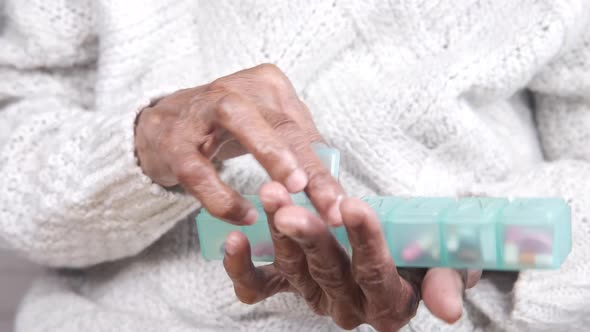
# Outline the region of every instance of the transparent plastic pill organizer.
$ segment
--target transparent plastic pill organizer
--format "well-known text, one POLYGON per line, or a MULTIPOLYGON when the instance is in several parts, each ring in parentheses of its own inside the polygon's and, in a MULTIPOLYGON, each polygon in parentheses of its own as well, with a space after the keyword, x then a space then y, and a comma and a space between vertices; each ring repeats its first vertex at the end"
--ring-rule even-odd
MULTIPOLYGON (((558 269, 571 251, 571 213, 569 205, 562 198, 533 198, 509 200, 505 198, 472 197, 459 199, 438 197, 433 198, 363 197, 365 201, 375 210, 381 222, 392 257, 398 267, 434 267, 473 268, 491 270, 558 269)), ((265 214, 257 196, 246 196, 259 210, 259 220, 252 226, 235 226, 217 219, 202 209, 196 219, 202 254, 207 260, 223 259, 225 239, 231 231, 240 231, 247 236, 251 244, 253 261, 273 261, 273 247, 265 214)), ((337 178, 339 170, 339 151, 328 148, 316 148, 316 152, 337 178)), ((343 226, 332 230, 335 237, 350 253, 351 249, 343 226)), ((294 203, 316 211, 304 194, 297 194, 293 196, 294 203)))

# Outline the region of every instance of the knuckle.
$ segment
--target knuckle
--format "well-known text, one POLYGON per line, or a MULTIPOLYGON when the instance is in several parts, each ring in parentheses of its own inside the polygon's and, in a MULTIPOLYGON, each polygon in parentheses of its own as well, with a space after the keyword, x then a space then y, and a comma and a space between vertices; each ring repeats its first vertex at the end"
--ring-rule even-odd
POLYGON ((273 112, 266 112, 265 117, 270 124, 273 130, 281 134, 281 136, 291 138, 295 136, 298 141, 306 142, 303 132, 295 119, 288 113, 288 109, 277 107, 275 107, 273 112))
POLYGON ((236 108, 240 106, 242 103, 241 99, 238 95, 233 93, 229 93, 219 99, 215 108, 215 113, 218 119, 222 122, 231 121, 237 113, 236 108))
POLYGON ((273 64, 267 63, 258 66, 257 69, 259 74, 264 80, 268 84, 272 87, 277 89, 281 89, 288 88, 289 84, 289 80, 280 68, 273 64))
POLYGON ((161 127, 164 117, 162 113, 157 111, 157 110, 153 108, 151 109, 147 109, 143 111, 143 113, 140 118, 142 127, 149 131, 155 130, 161 127))
POLYGON ((391 274, 391 270, 389 262, 383 262, 379 263, 354 265, 353 272, 353 277, 356 282, 360 285, 373 286, 382 286, 391 274))
POLYGON ((264 159, 274 163, 282 160, 285 154, 276 142, 271 143, 271 140, 267 139, 259 139, 254 144, 253 149, 257 155, 264 159))
POLYGON ((228 84, 225 78, 218 78, 213 81, 207 85, 206 91, 211 93, 212 92, 218 93, 219 92, 228 90, 228 84))
POLYGON ((139 119, 136 130, 136 136, 140 136, 144 137, 146 141, 145 144, 150 145, 157 150, 169 151, 175 144, 177 136, 174 126, 165 120, 165 115, 155 110, 147 110, 142 112, 139 119))
POLYGON ((262 63, 256 67, 256 69, 259 73, 259 74, 267 77, 278 76, 284 76, 284 75, 282 71, 277 65, 270 63, 262 63))
POLYGON ((270 168, 271 176, 281 178, 290 174, 297 165, 297 161, 287 146, 285 146, 277 142, 273 142, 270 140, 258 140, 253 147, 253 152, 262 160, 263 164, 270 168))
POLYGON ((299 127, 295 120, 285 114, 278 115, 280 114, 279 112, 273 122, 272 127, 275 131, 282 133, 294 133, 299 131, 299 127))
POLYGON ((194 160, 187 160, 182 162, 177 166, 175 170, 175 174, 178 180, 182 183, 190 182, 190 180, 194 178, 196 174, 201 174, 200 170, 203 168, 194 160))

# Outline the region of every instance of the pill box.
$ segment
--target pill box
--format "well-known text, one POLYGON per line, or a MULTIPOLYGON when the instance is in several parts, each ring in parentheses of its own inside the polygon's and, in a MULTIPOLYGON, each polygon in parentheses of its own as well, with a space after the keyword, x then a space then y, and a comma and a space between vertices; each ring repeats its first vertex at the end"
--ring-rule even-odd
MULTIPOLYGON (((360 198, 375 210, 381 224, 392 257, 398 267, 436 267, 467 268, 491 270, 556 269, 562 265, 571 250, 571 211, 569 205, 562 198, 524 198, 509 200, 505 198, 483 197, 454 198, 440 197, 375 197, 360 198)), ((196 218, 202 255, 209 260, 223 259, 225 238, 232 231, 240 231, 248 237, 251 245, 252 261, 270 262, 275 258, 267 220, 260 201, 257 196, 244 196, 258 208, 259 218, 253 226, 234 226, 215 218, 202 209, 196 218)), ((319 147, 316 151, 334 176, 338 175, 339 155, 336 150, 319 147)), ((340 227, 331 230, 338 242, 351 254, 351 250, 345 227, 340 227)), ((309 199, 303 194, 292 195, 295 204, 315 211, 309 199)))

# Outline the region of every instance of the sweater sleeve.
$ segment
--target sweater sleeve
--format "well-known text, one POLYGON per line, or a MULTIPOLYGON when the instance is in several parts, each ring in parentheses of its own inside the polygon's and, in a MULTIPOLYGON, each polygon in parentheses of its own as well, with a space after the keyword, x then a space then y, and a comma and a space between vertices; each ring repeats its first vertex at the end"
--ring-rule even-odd
POLYGON ((56 267, 81 267, 134 255, 150 245, 177 222, 199 206, 195 199, 186 195, 169 192, 151 182, 138 165, 134 153, 134 124, 138 111, 151 102, 149 96, 137 96, 136 108, 124 108, 98 112, 93 106, 93 81, 97 66, 96 38, 93 34, 91 1, 67 2, 44 7, 61 11, 55 15, 33 15, 21 13, 19 2, 7 2, 5 10, 10 12, 10 18, 0 32, 0 175, 0 235, 10 248, 40 264, 56 267), (50 20, 56 17, 69 24, 58 28, 50 20), (45 38, 40 38, 36 31, 45 31, 45 38), (48 29, 62 29, 47 34, 48 29))
POLYGON ((512 306, 505 323, 508 330, 518 331, 527 330, 534 331, 583 330, 590 325, 590 307, 587 302, 590 297, 590 29, 586 28, 577 46, 560 55, 543 69, 528 85, 533 94, 538 132, 546 161, 530 172, 516 176, 516 180, 494 187, 490 186, 482 191, 492 195, 521 197, 532 196, 558 196, 568 200, 572 209, 572 250, 561 269, 553 271, 530 270, 521 272, 512 292, 512 306))

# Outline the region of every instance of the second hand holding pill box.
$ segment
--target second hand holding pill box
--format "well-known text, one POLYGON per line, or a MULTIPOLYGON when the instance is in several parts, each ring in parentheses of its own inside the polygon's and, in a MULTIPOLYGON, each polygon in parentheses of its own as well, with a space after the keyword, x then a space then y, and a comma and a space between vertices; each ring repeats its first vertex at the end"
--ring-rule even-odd
MULTIPOLYGON (((505 198, 473 197, 455 199, 442 197, 409 198, 391 197, 363 197, 362 199, 375 210, 380 222, 393 259, 398 267, 441 267, 495 270, 558 269, 571 251, 571 213, 569 205, 562 198, 533 198, 509 200, 505 198)), ((245 196, 258 209, 259 218, 254 225, 246 226, 232 225, 215 218, 202 209, 196 219, 202 255, 208 260, 223 259, 225 239, 231 231, 240 231, 247 236, 251 246, 253 261, 272 261, 274 257, 272 242, 265 213, 257 196, 245 196)), ((338 151, 326 148, 315 149, 334 176, 338 176, 339 158, 338 151)), ((351 253, 345 227, 331 229, 338 242, 351 253)), ((316 211, 304 194, 292 195, 294 204, 316 211)))

